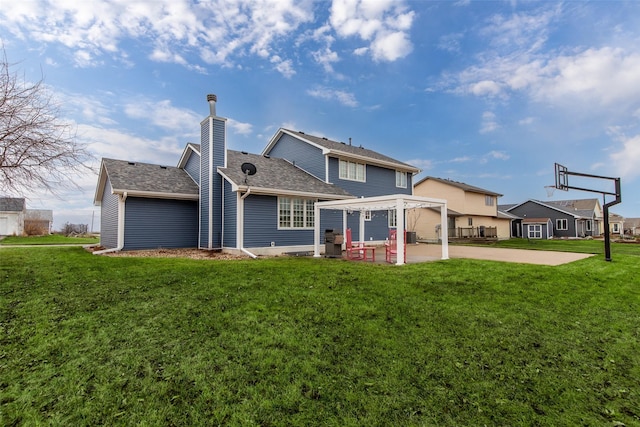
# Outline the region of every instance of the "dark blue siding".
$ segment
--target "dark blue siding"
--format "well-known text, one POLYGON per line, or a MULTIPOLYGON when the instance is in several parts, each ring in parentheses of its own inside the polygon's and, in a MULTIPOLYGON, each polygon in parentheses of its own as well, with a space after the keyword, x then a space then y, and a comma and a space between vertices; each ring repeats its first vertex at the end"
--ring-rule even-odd
POLYGON ((209 212, 209 185, 208 172, 210 168, 209 161, 209 120, 206 120, 201 123, 201 147, 200 186, 200 203, 199 214, 200 216, 199 247, 204 248, 208 248, 209 212))
POLYGON ((186 201, 127 197, 125 204, 125 250, 164 248, 188 248, 197 246, 198 222, 198 204, 194 201, 186 201))
POLYGON ((552 235, 556 237, 576 237, 576 221, 574 217, 556 210, 538 204, 534 202, 525 202, 525 203, 508 212, 511 213, 522 218, 550 218, 554 227, 552 235), (556 230, 556 219, 567 219, 568 230, 556 230))
POLYGON ((320 149, 299 140, 285 133, 272 148, 269 152, 270 156, 281 158, 288 160, 309 173, 324 181, 326 179, 325 162, 325 158, 320 149))
POLYGON ((352 236, 353 240, 361 240, 367 241, 374 240, 385 240, 388 236, 389 232, 388 221, 388 214, 386 210, 382 211, 371 211, 371 221, 365 221, 364 238, 361 239, 359 233, 359 212, 354 212, 347 215, 347 227, 352 229, 352 236))
POLYGON ((237 248, 237 214, 236 216, 237 208, 237 193, 232 191, 231 190, 231 184, 224 180, 224 233, 223 238, 224 240, 222 246, 228 248, 237 248))
POLYGON ((112 193, 112 189, 109 178, 107 178, 101 202, 101 220, 100 245, 106 248, 113 248, 117 247, 118 205, 118 196, 112 193))
POLYGON ((185 165, 185 170, 194 181, 199 185, 200 183, 200 156, 193 152, 192 152, 190 156, 185 165))
POLYGON ((411 185, 409 179, 407 183, 407 188, 396 188, 395 169, 388 169, 373 165, 366 165, 366 182, 362 182, 340 179, 339 176, 339 160, 336 158, 329 158, 329 181, 337 186, 342 188, 357 197, 369 197, 394 194, 402 194, 411 195, 411 185))
POLYGON ((278 230, 278 220, 277 197, 273 196, 251 195, 244 200, 245 211, 244 216, 244 247, 269 247, 273 241, 276 246, 305 245, 312 245, 313 241, 314 229, 294 230, 278 230))

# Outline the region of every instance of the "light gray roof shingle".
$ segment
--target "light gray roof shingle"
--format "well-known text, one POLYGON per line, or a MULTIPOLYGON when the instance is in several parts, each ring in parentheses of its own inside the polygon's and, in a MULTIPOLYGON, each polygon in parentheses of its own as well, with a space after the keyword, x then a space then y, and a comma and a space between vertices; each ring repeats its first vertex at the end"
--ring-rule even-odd
POLYGON ((303 132, 290 130, 291 129, 283 129, 313 143, 333 151, 340 151, 348 155, 363 156, 374 160, 396 164, 398 167, 419 170, 413 166, 384 155, 372 150, 364 148, 360 145, 352 145, 327 139, 327 138, 310 135, 303 132))
POLYGON ((24 198, 20 198, 0 197, 0 211, 7 212, 23 212, 26 208, 26 203, 24 198))
POLYGON ((103 164, 107 172, 112 188, 116 190, 139 192, 199 195, 199 190, 196 184, 183 169, 175 167, 153 164, 110 159, 104 158, 103 164))
POLYGON ((244 186, 271 189, 276 194, 280 191, 310 193, 346 197, 353 197, 350 193, 336 186, 320 180, 283 159, 242 152, 227 150, 227 167, 218 169, 235 184, 242 187, 244 186), (256 174, 246 178, 241 168, 243 163, 252 163, 256 168, 256 174))

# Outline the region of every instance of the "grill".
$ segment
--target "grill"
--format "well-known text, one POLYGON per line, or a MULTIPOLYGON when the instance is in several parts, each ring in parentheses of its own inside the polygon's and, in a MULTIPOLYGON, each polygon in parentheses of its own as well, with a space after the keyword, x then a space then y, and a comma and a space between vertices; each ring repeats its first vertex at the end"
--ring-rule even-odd
POLYGON ((342 244, 344 240, 342 233, 339 232, 332 229, 325 229, 325 257, 342 257, 342 244))

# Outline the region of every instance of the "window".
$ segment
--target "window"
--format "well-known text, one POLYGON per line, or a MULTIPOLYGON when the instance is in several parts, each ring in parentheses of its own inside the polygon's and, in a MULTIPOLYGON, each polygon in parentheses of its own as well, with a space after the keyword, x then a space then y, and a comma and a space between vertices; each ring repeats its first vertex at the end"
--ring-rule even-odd
POLYGON ((396 171, 396 187, 402 188, 406 188, 407 186, 407 173, 405 172, 400 171, 396 171))
POLYGON ((587 220, 585 224, 586 224, 586 231, 592 231, 592 222, 591 220, 587 220))
POLYGON ((485 205, 488 206, 493 206, 494 204, 494 197, 489 195, 485 195, 485 205))
POLYGON ((397 223, 396 210, 388 210, 388 226, 389 228, 393 228, 397 227, 397 223))
POLYGON ((371 221, 371 211, 369 210, 365 210, 364 213, 364 220, 367 221, 371 221))
POLYGON ((308 199, 291 198, 285 197, 278 198, 279 226, 280 229, 295 228, 314 228, 314 217, 315 213, 314 208, 314 200, 308 199))
POLYGON ((469 217, 468 220, 468 226, 473 226, 473 218, 469 217))
POLYGON ((614 223, 613 226, 613 233, 620 233, 619 223, 618 225, 618 223, 614 223))
POLYGON ((556 219, 556 229, 559 230, 568 230, 568 223, 567 219, 556 219))
POLYGON ((339 178, 342 179, 358 181, 362 182, 366 182, 365 164, 347 161, 345 160, 339 160, 339 178))
POLYGON ((542 225, 540 224, 529 224, 528 227, 528 238, 535 239, 541 239, 542 237, 542 225))

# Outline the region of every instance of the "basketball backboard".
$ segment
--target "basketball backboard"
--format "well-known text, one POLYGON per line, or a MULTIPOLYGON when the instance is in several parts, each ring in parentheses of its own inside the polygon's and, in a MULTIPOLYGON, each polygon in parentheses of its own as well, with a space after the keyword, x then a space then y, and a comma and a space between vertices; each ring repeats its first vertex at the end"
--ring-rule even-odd
POLYGON ((568 168, 558 163, 555 163, 555 187, 561 190, 568 191, 569 187, 568 186, 568 173, 567 175, 568 168))

